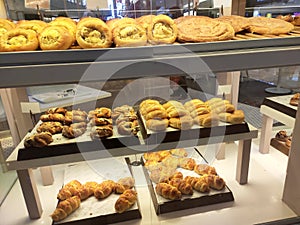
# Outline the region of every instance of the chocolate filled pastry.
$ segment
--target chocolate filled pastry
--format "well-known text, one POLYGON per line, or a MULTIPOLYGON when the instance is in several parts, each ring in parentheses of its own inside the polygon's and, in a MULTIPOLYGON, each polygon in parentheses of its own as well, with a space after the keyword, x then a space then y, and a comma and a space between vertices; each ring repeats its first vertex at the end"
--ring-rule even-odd
POLYGON ((142 46, 146 45, 147 41, 147 37, 145 29, 140 25, 135 22, 136 23, 126 23, 122 22, 124 23, 120 23, 112 30, 113 36, 113 42, 115 43, 116 47, 127 47, 142 46))
POLYGON ((181 42, 209 42, 216 41, 229 40, 233 38, 235 34, 235 32, 233 28, 230 24, 213 19, 208 17, 202 16, 183 16, 174 20, 177 25, 178 31, 178 40, 181 42))
POLYGON ((107 48, 111 46, 112 42, 112 33, 110 29, 105 22, 104 23, 101 19, 95 18, 86 18, 78 22, 77 26, 76 37, 77 43, 83 48, 107 48))
POLYGON ((38 134, 39 133, 44 132, 49 132, 53 135, 54 134, 61 133, 63 128, 62 124, 60 122, 56 122, 51 121, 47 122, 43 122, 37 129, 38 134))
POLYGON ((91 119, 91 124, 94 125, 99 126, 108 125, 112 125, 112 123, 113 123, 111 118, 101 118, 95 117, 91 119))
POLYGON ((222 22, 224 22, 229 23, 234 29, 235 33, 241 32, 242 31, 248 28, 249 24, 248 18, 242 16, 234 15, 231 15, 227 16, 222 16, 218 18, 215 19, 222 22))
POLYGON ((8 31, 9 31, 15 28, 16 26, 16 24, 11 21, 7 19, 4 19, 0 18, 0 37, 5 33, 8 31))
POLYGON ((72 33, 66 28, 64 26, 58 25, 53 25, 46 27, 40 32, 38 36, 40 48, 43 50, 64 50, 69 49, 74 42, 74 37, 72 33))
POLYGON ((97 108, 94 110, 89 111, 88 116, 89 120, 90 119, 94 117, 96 117, 101 118, 99 117, 107 118, 111 118, 112 114, 112 112, 110 108, 104 107, 99 107, 101 108, 97 108))
POLYGON ((290 105, 294 106, 298 106, 300 97, 300 93, 298 93, 294 94, 291 98, 289 104, 290 102, 290 105))
POLYGON ((52 134, 49 132, 43 132, 35 134, 34 134, 24 139, 24 144, 25 148, 36 147, 44 147, 48 145, 52 142, 53 142, 52 134))
POLYGON ((158 15, 153 18, 147 28, 147 35, 149 43, 154 44, 171 44, 175 42, 178 33, 177 26, 174 22, 173 19, 168 16, 164 15, 158 15))
POLYGON ((294 29, 294 25, 290 23, 280 19, 263 17, 253 17, 249 18, 249 25, 248 30, 252 33, 263 34, 261 35, 267 34, 276 35, 285 34, 290 32, 294 29))
POLYGON ((39 45, 38 39, 36 34, 34 31, 30 30, 20 29, 22 28, 17 28, 6 32, 1 37, 0 47, 0 51, 4 52, 19 51, 32 51, 37 49, 39 45))
POLYGON ((20 20, 22 21, 18 21, 16 28, 24 29, 29 30, 33 30, 37 35, 40 34, 43 29, 49 25, 45 22, 40 20, 20 20))
POLYGON ((104 126, 94 126, 91 128, 91 132, 90 135, 92 139, 102 138, 106 138, 112 136, 113 134, 113 129, 112 125, 108 125, 104 126))

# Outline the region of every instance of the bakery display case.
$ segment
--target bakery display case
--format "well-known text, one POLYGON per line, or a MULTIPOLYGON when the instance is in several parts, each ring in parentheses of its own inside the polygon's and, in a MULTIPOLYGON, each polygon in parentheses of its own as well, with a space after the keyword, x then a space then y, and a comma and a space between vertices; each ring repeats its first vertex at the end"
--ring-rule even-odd
MULTIPOLYGON (((200 114, 188 118, 193 122, 187 128, 169 127, 170 121, 163 124, 163 129, 158 125, 150 125, 153 118, 143 114, 141 105, 144 101, 159 97, 159 108, 173 99, 169 92, 169 86, 164 84, 157 85, 154 81, 168 80, 170 76, 185 76, 196 82, 199 77, 205 77, 218 72, 231 72, 235 76, 240 76, 236 71, 269 67, 297 65, 300 53, 299 40, 299 29, 297 28, 285 35, 258 35, 250 33, 235 35, 233 39, 214 42, 190 43, 183 43, 141 46, 118 46, 120 43, 104 48, 76 48, 44 51, 40 50, 5 52, 0 52, 0 88, 19 88, 40 85, 71 84, 88 85, 92 83, 123 80, 134 80, 129 85, 120 90, 120 94, 107 105, 101 105, 101 100, 97 96, 89 101, 84 109, 73 108, 62 112, 64 125, 61 134, 42 133, 45 136, 36 136, 45 118, 54 118, 49 111, 40 117, 40 121, 26 134, 6 161, 6 165, 9 170, 16 170, 18 175, 30 219, 40 218, 43 211, 32 170, 33 168, 85 161, 91 163, 96 159, 102 162, 96 162, 104 166, 100 171, 106 171, 107 165, 114 164, 113 158, 118 158, 126 164, 116 168, 112 175, 110 170, 104 175, 114 180, 113 187, 109 185, 109 194, 116 189, 116 181, 121 177, 114 177, 125 171, 124 176, 131 176, 130 166, 143 164, 144 176, 149 183, 149 190, 157 214, 214 204, 233 201, 234 197, 229 187, 223 182, 221 188, 215 186, 208 194, 197 194, 180 200, 180 205, 176 202, 179 198, 167 200, 160 198, 166 196, 162 188, 150 182, 151 176, 146 169, 145 155, 140 152, 155 152, 179 148, 190 148, 190 153, 199 163, 205 160, 197 150, 197 146, 238 141, 238 150, 235 177, 236 181, 242 185, 247 184, 252 139, 257 137, 259 131, 243 120, 238 122, 229 119, 235 110, 223 116, 225 121, 214 123, 212 114, 207 126, 200 114), (103 110, 114 112, 115 107, 124 105, 135 113, 136 122, 130 121, 130 127, 134 123, 138 129, 128 135, 123 134, 128 126, 121 130, 118 123, 110 116, 104 116, 103 110), (83 115, 84 121, 77 120, 78 124, 87 121, 90 123, 75 128, 75 123, 66 123, 67 112, 74 117, 83 115), (134 155, 142 158, 134 162, 125 159, 134 155), (97 126, 98 119, 103 124, 97 126), (81 130, 76 134, 75 129, 81 130), (93 117, 88 117, 91 112, 93 117)), ((73 224, 93 222, 109 223, 141 218, 140 204, 133 195, 134 202, 129 204, 130 209, 118 214, 112 208, 101 211, 89 208, 90 199, 82 201, 82 205, 88 205, 77 210, 79 203, 77 202, 72 210, 77 211, 61 223, 73 224)), ((84 173, 67 175, 62 189, 71 182, 80 177, 81 182, 89 182, 88 178, 84 173)), ((112 206, 117 199, 118 195, 111 195, 104 201, 91 203, 102 209, 101 204, 112 206)), ((107 180, 97 176, 90 179, 98 182, 97 187, 107 180)), ((196 96, 204 96, 203 103, 214 98, 203 92, 196 96)), ((157 124, 167 118, 156 115, 154 119, 157 124)), ((187 96, 180 104, 186 104, 192 99, 187 96)), ((85 172, 88 169, 72 167, 81 172, 85 172)), ((181 171, 186 177, 190 174, 185 171, 181 171)), ((218 98, 225 105, 225 100, 218 98)), ((129 189, 134 192, 134 185, 129 189)), ((206 107, 214 108, 213 104, 206 107)), ((190 184, 199 181, 195 179, 190 184)), ((61 209, 59 201, 57 208, 61 209)), ((49 122, 57 122, 52 119, 49 122)), ((215 172, 213 180, 217 176, 215 172)))

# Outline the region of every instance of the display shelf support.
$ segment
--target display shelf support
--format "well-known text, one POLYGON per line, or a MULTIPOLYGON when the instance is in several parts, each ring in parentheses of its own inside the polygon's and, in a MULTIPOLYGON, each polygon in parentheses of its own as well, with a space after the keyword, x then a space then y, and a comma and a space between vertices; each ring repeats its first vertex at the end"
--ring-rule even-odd
POLYGON ((270 145, 271 135, 272 133, 273 119, 263 114, 262 118, 262 122, 261 135, 259 147, 259 152, 264 154, 269 153, 270 145))
POLYGON ((17 170, 17 173, 22 191, 30 218, 33 219, 37 219, 41 217, 42 213, 42 209, 41 202, 39 196, 32 169, 26 169, 24 170, 17 170))
POLYGON ((252 139, 247 139, 249 140, 240 140, 239 142, 238 149, 238 153, 236 171, 236 179, 242 186, 242 184, 246 184, 248 181, 248 174, 250 158, 251 144, 252 139))

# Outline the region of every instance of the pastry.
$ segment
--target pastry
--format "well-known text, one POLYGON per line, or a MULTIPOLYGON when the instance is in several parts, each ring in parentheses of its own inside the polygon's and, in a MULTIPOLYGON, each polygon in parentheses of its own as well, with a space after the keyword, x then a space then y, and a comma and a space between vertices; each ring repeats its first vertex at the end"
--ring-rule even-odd
POLYGON ((147 41, 147 37, 145 29, 140 25, 135 22, 134 23, 130 23, 122 22, 115 26, 112 33, 113 33, 113 42, 115 43, 116 47, 127 47, 142 46, 146 45, 147 41))
POLYGON ((124 193, 120 195, 120 196, 117 200, 115 204, 115 209, 117 213, 122 213, 130 208, 136 203, 137 199, 137 192, 131 189, 127 189, 129 190, 124 191, 124 193))
POLYGON ((52 114, 45 114, 40 116, 40 120, 44 122, 53 121, 64 123, 65 119, 65 116, 62 114, 58 113, 54 113, 52 114))
POLYGON ((115 187, 115 182, 111 180, 108 180, 104 181, 96 186, 94 192, 94 196, 98 199, 103 199, 109 196, 113 191, 115 187))
POLYGON ((63 136, 72 139, 70 138, 75 138, 81 136, 86 130, 87 125, 86 122, 80 122, 76 123, 69 124, 71 125, 69 126, 63 126, 62 133, 63 136))
POLYGON ((166 157, 161 161, 163 165, 170 168, 175 169, 178 167, 179 161, 177 157, 174 157, 170 155, 171 156, 166 157))
POLYGON ((181 192, 175 187, 167 183, 158 183, 155 188, 157 194, 167 199, 173 200, 177 200, 181 198, 182 196, 181 192))
POLYGON ((79 196, 79 191, 81 187, 82 189, 82 184, 77 180, 72 180, 66 184, 60 189, 58 195, 57 193, 57 198, 62 201, 72 197, 73 196, 79 196))
POLYGON ((292 136, 288 136, 285 142, 285 144, 287 147, 291 147, 292 140, 292 136))
POLYGON ((194 169, 196 165, 196 163, 194 159, 192 158, 180 158, 179 161, 179 166, 184 169, 190 170, 194 170, 194 169))
POLYGON ((190 184, 193 188, 195 190, 202 193, 209 192, 210 190, 209 186, 206 181, 202 180, 197 177, 186 176, 184 179, 185 182, 190 184))
POLYGON ((294 94, 291 98, 289 104, 290 102, 290 105, 294 106, 298 106, 299 101, 300 97, 300 93, 298 93, 294 94))
POLYGON ((184 107, 187 109, 191 108, 193 109, 189 110, 190 112, 197 108, 202 107, 207 105, 201 100, 199 99, 193 99, 191 100, 190 100, 185 103, 184 102, 184 107))
POLYGON ((296 26, 300 26, 300 16, 298 15, 296 16, 294 16, 292 23, 292 24, 296 26))
POLYGON ((147 28, 147 32, 148 42, 152 44, 171 44, 175 42, 178 33, 177 26, 174 22, 173 19, 166 15, 160 15, 154 16, 151 21, 147 28))
POLYGON ((193 187, 188 183, 182 179, 178 178, 173 178, 167 183, 171 185, 172 185, 172 186, 177 188, 182 194, 188 195, 192 195, 193 193, 193 187))
POLYGON ((70 198, 69 198, 58 203, 58 204, 55 210, 51 215, 52 219, 54 222, 58 222, 64 219, 78 208, 79 208, 81 202, 79 197, 78 196, 74 196, 70 198))
POLYGON ((51 121, 47 122, 43 122, 37 129, 38 134, 39 133, 44 132, 49 132, 53 135, 54 134, 61 133, 63 128, 62 124, 60 122, 56 122, 51 121))
POLYGON ((120 135, 136 135, 139 130, 139 126, 137 120, 133 121, 135 122, 130 122, 130 121, 128 122, 124 121, 120 122, 117 126, 118 132, 120 135))
POLYGON ((276 19, 280 19, 285 21, 288 22, 293 22, 294 19, 293 18, 291 14, 287 14, 289 15, 280 15, 276 16, 276 19))
POLYGON ((68 125, 72 123, 86 122, 87 120, 87 113, 85 111, 79 110, 70 110, 72 111, 67 111, 65 114, 65 116, 64 123, 68 125))
POLYGON ((151 130, 156 131, 163 131, 167 129, 165 128, 167 128, 169 124, 169 120, 165 118, 166 119, 150 119, 146 121, 146 127, 151 130))
POLYGON ((206 114, 205 114, 197 116, 194 119, 194 123, 200 126, 207 127, 209 127, 218 126, 219 122, 219 118, 218 115, 210 113, 206 114))
POLYGON ((229 118, 229 123, 234 124, 239 124, 244 122, 245 118, 244 112, 241 110, 235 110, 231 115, 229 118))
POLYGON ((53 142, 52 134, 49 132, 39 132, 41 133, 34 134, 30 136, 25 138, 24 141, 24 146, 25 148, 36 147, 44 147, 48 145, 52 142, 53 142))
POLYGON ((135 19, 127 17, 121 19, 120 18, 116 18, 109 20, 106 22, 109 27, 112 31, 118 26, 122 24, 135 24, 137 23, 135 19))
POLYGON ((52 25, 56 25, 65 27, 72 35, 73 37, 73 43, 74 43, 76 39, 76 35, 77 23, 72 19, 68 17, 56 17, 56 18, 48 24, 52 25))
POLYGON ((91 132, 90 135, 92 139, 100 138, 104 138, 111 137, 113 134, 113 129, 112 125, 108 125, 104 126, 94 126, 91 128, 91 132))
POLYGON ((171 126, 171 127, 183 130, 187 130, 191 128, 193 125, 193 118, 191 116, 187 115, 187 116, 172 118, 169 119, 169 126, 171 126))
POLYGON ((249 32, 253 33, 262 34, 269 34, 276 35, 285 34, 290 32, 294 29, 294 25, 290 23, 280 19, 263 17, 252 17, 250 18, 249 19, 249 23, 250 23, 248 28, 249 32))
POLYGON ((194 169, 195 172, 200 175, 209 174, 217 175, 215 174, 217 174, 215 168, 206 164, 199 164, 195 166, 194 169))
POLYGON ((105 22, 104 23, 101 19, 95 18, 87 18, 78 22, 77 27, 76 36, 76 40, 80 47, 85 48, 107 48, 111 46, 112 42, 112 33, 110 29, 105 22))
POLYGON ((141 25, 147 32, 148 30, 148 26, 150 26, 151 25, 153 20, 155 16, 156 15, 146 15, 136 18, 137 23, 141 25))
POLYGON ((283 141, 284 142, 288 139, 288 135, 286 131, 284 130, 280 130, 282 131, 277 132, 275 136, 275 138, 279 141, 283 141))
POLYGON ((179 157, 186 157, 188 154, 184 148, 177 148, 175 149, 171 149, 170 152, 171 154, 176 156, 179 157))
POLYGON ((55 108, 51 108, 46 111, 45 114, 52 114, 57 113, 65 115, 65 114, 67 111, 67 110, 61 107, 53 107, 55 108))
POLYGON ((229 23, 234 29, 235 33, 237 33, 242 31, 248 28, 249 25, 248 18, 242 16, 234 15, 231 15, 227 16, 222 16, 218 18, 215 19, 222 22, 224 22, 229 23))
POLYGON ((177 25, 178 29, 178 40, 181 42, 207 42, 216 41, 229 40, 233 38, 235 33, 234 29, 230 24, 213 19, 208 17, 202 16, 183 16, 174 20, 177 25))
POLYGON ((111 118, 112 114, 112 112, 110 108, 104 107, 99 107, 101 108, 97 108, 94 110, 89 111, 88 118, 90 119, 94 117, 95 117, 101 118, 99 117, 107 118, 111 118))
POLYGON ((37 35, 40 34, 43 29, 49 25, 45 22, 40 20, 21 20, 17 22, 16 28, 24 29, 29 30, 30 30, 34 31, 37 35))
POLYGON ((100 126, 107 125, 112 125, 113 123, 112 119, 110 118, 99 117, 95 117, 90 120, 92 125, 100 126))
POLYGON ((225 185, 225 181, 220 177, 216 175, 208 174, 206 174, 202 176, 198 179, 201 181, 202 181, 206 182, 209 186, 209 187, 213 189, 220 190, 224 189, 225 185))
POLYGON ((31 30, 27 30, 19 28, 15 28, 15 29, 10 30, 5 33, 2 36, 1 34, 0 51, 4 52, 19 51, 32 51, 37 49, 39 45, 38 39, 35 32, 31 30))
POLYGON ((125 178, 120 178, 117 182, 118 184, 122 184, 125 188, 126 189, 130 189, 134 187, 135 181, 133 177, 123 177, 125 178))
POLYGON ((0 37, 5 33, 15 28, 16 27, 15 23, 7 19, 4 19, 0 18, 0 37))
POLYGON ((38 35, 39 45, 42 50, 64 50, 69 49, 74 42, 74 37, 73 35, 68 29, 63 26, 57 25, 52 25, 44 28, 38 35))
POLYGON ((123 106, 116 107, 112 110, 111 117, 115 122, 117 120, 119 116, 123 115, 127 116, 128 115, 134 115, 135 113, 133 107, 128 105, 121 105, 123 106))

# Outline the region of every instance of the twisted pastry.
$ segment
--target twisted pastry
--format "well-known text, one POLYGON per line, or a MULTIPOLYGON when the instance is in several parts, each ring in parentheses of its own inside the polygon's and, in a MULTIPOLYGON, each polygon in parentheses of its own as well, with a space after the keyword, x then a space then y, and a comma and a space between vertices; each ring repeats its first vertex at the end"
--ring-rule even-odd
POLYGON ((184 179, 184 181, 190 184, 193 188, 195 190, 199 192, 200 192, 204 193, 209 191, 210 189, 208 184, 205 180, 201 180, 197 177, 186 176, 184 179))
POLYGON ((44 132, 49 132, 53 135, 54 134, 61 133, 63 128, 61 123, 60 122, 56 122, 48 121, 49 122, 44 122, 37 128, 37 132, 39 133, 44 132))
POLYGON ((42 132, 30 136, 26 138, 25 137, 24 144, 25 148, 36 147, 42 147, 46 146, 52 142, 53 142, 52 135, 50 132, 42 132))
POLYGON ((180 199, 182 196, 181 192, 175 187, 167 183, 158 183, 155 188, 157 194, 167 199, 174 200, 180 199))
POLYGON ((111 180, 108 180, 104 181, 96 186, 94 192, 94 196, 98 199, 102 199, 107 197, 114 191, 115 187, 115 182, 111 180))
POLYGON ((181 178, 173 178, 167 183, 171 185, 172 185, 172 186, 177 188, 182 194, 188 195, 192 195, 193 193, 193 187, 189 183, 185 181, 181 178))
POLYGON ((137 192, 131 189, 127 189, 129 190, 125 190, 123 194, 121 194, 119 198, 117 200, 115 204, 115 208, 116 212, 121 213, 122 213, 133 206, 137 200, 137 192))
POLYGON ((55 210, 51 215, 52 218, 55 223, 64 219, 78 208, 79 208, 81 202, 79 197, 78 196, 74 196, 59 202, 56 209, 55 210))
POLYGON ((57 197, 60 200, 65 200, 73 196, 79 196, 79 189, 82 188, 82 184, 77 180, 73 180, 64 185, 62 189, 60 189, 58 194, 57 197))
POLYGON ((74 123, 69 126, 63 126, 62 133, 63 136, 69 138, 75 138, 81 136, 86 130, 87 125, 86 122, 81 122, 77 123, 74 123))

